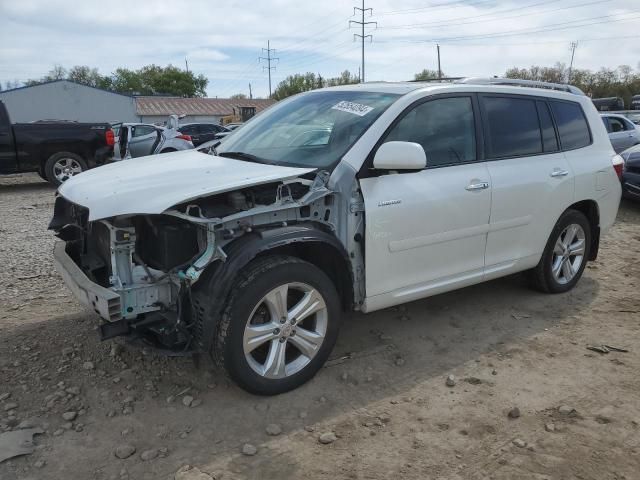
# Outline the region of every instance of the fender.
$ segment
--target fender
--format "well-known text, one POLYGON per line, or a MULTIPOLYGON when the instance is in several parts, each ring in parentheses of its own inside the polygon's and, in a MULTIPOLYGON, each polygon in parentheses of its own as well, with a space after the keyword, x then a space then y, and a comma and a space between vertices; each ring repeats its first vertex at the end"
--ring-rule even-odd
POLYGON ((306 223, 272 229, 256 229, 225 246, 224 250, 227 255, 225 262, 218 261, 208 266, 202 277, 193 288, 198 292, 203 291, 208 299, 208 304, 215 308, 209 309, 199 301, 197 294, 193 296, 192 315, 194 339, 194 345, 198 351, 209 351, 213 342, 216 326, 220 317, 224 303, 229 294, 235 278, 242 269, 260 254, 280 247, 300 243, 320 243, 331 246, 339 252, 348 266, 350 278, 353 285, 353 274, 349 257, 343 246, 336 237, 317 226, 311 223, 306 223))

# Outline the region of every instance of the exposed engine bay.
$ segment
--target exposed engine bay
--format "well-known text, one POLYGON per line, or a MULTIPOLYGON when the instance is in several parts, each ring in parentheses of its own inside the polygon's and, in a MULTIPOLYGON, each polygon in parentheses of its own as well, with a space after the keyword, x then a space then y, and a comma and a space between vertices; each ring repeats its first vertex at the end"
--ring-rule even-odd
POLYGON ((133 214, 88 221, 87 209, 70 202, 62 196, 57 196, 54 216, 50 226, 66 244, 66 251, 73 261, 91 281, 118 294, 120 300, 100 309, 94 301, 93 309, 108 321, 101 326, 102 339, 138 332, 165 349, 189 351, 196 337, 192 313, 191 290, 212 262, 225 262, 227 255, 225 248, 236 239, 251 233, 255 234, 308 221, 328 233, 336 231, 335 196, 326 186, 328 174, 321 172, 313 178, 298 178, 263 184, 195 199, 175 206, 161 214, 133 214))

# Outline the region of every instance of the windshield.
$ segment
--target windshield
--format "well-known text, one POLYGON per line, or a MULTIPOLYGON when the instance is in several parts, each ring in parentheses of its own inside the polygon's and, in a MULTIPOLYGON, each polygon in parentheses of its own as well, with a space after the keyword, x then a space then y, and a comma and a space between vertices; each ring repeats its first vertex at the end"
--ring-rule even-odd
POLYGON ((346 152, 383 111, 397 99, 400 95, 385 93, 350 91, 320 91, 298 96, 280 103, 253 119, 222 142, 216 149, 218 155, 238 158, 280 165, 321 168, 326 168, 336 164, 346 152))

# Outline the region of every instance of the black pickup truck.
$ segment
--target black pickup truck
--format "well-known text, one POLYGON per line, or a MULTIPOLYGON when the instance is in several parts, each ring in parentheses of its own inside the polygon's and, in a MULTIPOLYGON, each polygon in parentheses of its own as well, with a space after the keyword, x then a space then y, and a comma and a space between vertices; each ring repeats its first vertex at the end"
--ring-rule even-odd
POLYGON ((44 121, 11 125, 6 106, 0 100, 0 174, 7 174, 29 172, 38 172, 42 178, 57 186, 72 176, 105 163, 113 156, 114 140, 114 133, 109 123, 82 123, 63 121, 44 121))

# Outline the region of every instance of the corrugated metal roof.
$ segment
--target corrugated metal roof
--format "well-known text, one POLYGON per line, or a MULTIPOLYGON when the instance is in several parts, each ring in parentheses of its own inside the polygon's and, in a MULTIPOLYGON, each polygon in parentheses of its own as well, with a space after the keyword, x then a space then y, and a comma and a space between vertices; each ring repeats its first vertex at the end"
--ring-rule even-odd
POLYGON ((233 109, 239 107, 256 107, 256 113, 258 113, 276 102, 270 99, 233 99, 199 98, 161 97, 136 97, 136 113, 141 116, 154 115, 169 115, 173 114, 182 115, 212 115, 221 116, 234 114, 233 109))

